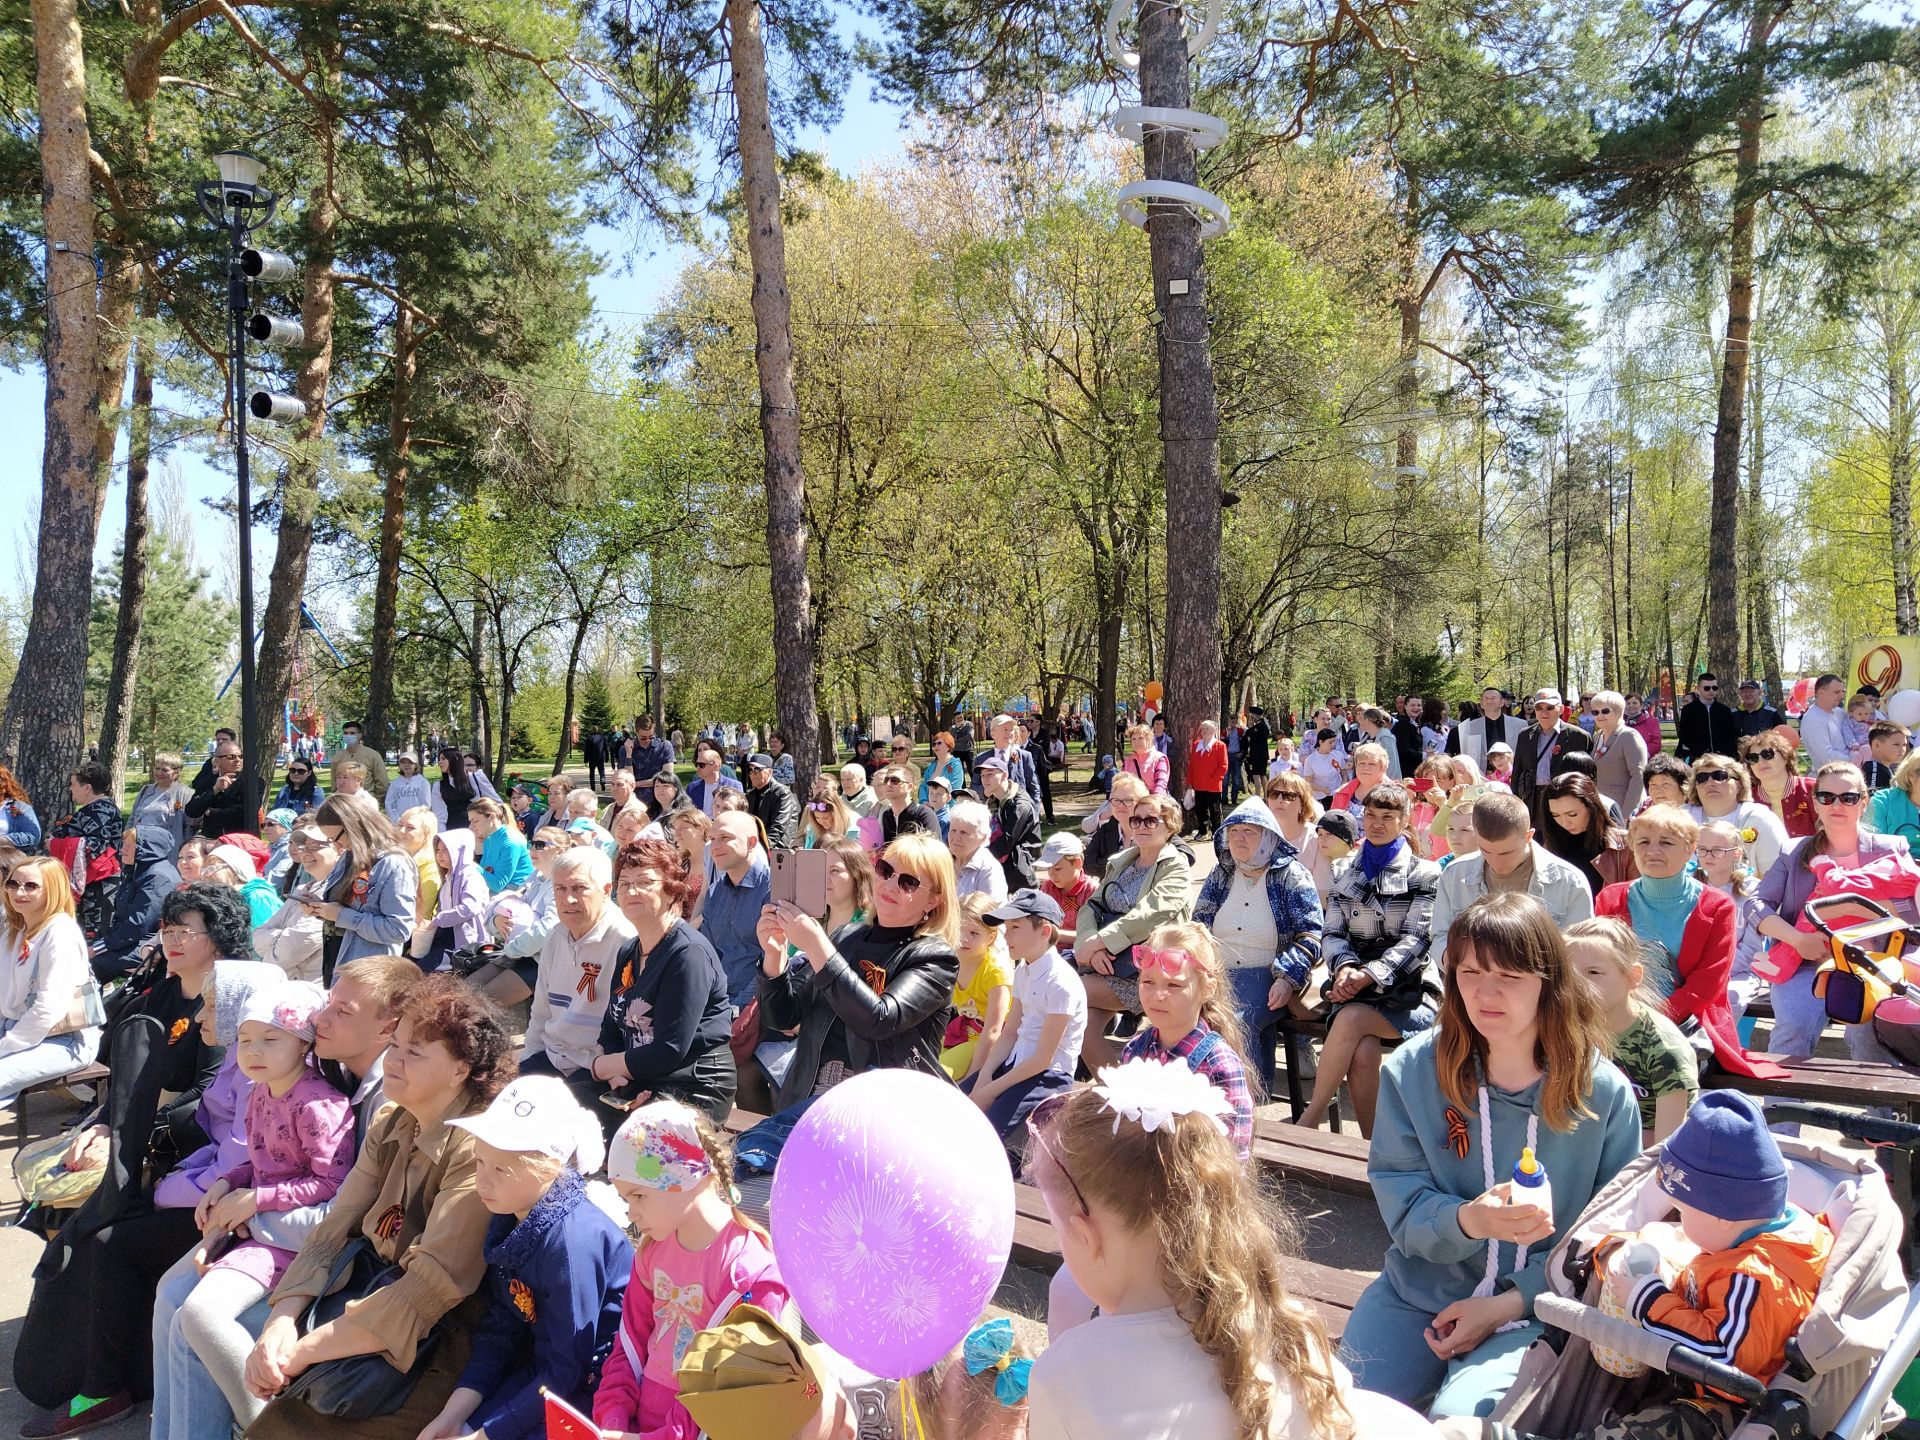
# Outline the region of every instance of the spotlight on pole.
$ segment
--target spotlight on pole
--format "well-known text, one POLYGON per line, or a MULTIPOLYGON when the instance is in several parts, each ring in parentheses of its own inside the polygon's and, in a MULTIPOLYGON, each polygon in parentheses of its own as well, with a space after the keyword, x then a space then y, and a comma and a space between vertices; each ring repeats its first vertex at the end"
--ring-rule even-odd
POLYGON ((249 407, 251 413, 255 418, 285 425, 297 423, 306 417, 306 407, 297 397, 283 393, 260 390, 251 395, 249 407))
POLYGON ((298 319, 255 312, 247 323, 248 336, 273 348, 293 348, 301 346, 305 339, 303 327, 298 319))
POLYGON ((298 273, 298 265, 292 257, 281 252, 246 247, 241 252, 241 268, 247 278, 266 284, 282 283, 293 279, 298 273))

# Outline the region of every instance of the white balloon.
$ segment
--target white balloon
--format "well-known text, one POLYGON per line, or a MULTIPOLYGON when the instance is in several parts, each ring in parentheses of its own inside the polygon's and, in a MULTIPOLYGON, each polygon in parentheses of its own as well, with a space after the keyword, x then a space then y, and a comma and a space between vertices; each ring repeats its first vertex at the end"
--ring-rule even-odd
POLYGON ((1888 717, 1892 722, 1910 729, 1920 724, 1920 689, 1906 689, 1897 692, 1886 701, 1885 710, 1888 717))

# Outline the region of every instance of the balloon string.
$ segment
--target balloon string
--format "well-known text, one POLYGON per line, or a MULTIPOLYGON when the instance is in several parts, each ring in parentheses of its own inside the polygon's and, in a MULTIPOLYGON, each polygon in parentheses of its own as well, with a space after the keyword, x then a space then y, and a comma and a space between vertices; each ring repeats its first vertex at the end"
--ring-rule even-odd
POLYGON ((899 1383, 902 1399, 903 1417, 910 1417, 913 1427, 913 1433, 917 1440, 929 1440, 917 1406, 917 1399, 907 1379, 902 1378, 899 1383))

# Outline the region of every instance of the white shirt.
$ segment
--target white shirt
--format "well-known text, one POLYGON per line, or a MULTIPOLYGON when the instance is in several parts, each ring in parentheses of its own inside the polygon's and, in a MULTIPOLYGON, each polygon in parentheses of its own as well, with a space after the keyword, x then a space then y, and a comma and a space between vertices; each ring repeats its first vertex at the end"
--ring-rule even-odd
POLYGON ((0 940, 0 1040, 0 1056, 18 1053, 38 1046, 67 1021, 81 990, 92 978, 87 940, 75 918, 61 914, 53 916, 30 941, 10 929, 0 940))
POLYGON ((417 771, 413 776, 395 775, 389 782, 383 801, 384 810, 389 820, 397 825, 407 809, 425 806, 432 809, 434 798, 434 788, 424 775, 417 771))
MULTIPOLYGON (((1238 1440, 1240 1432, 1213 1358, 1196 1343, 1189 1326, 1171 1307, 1147 1312, 1098 1316, 1055 1337, 1031 1369, 1029 1440, 1238 1440)), ((1383 1396, 1354 1388, 1345 1367, 1329 1356, 1354 1422, 1354 1440, 1435 1440, 1439 1432, 1418 1414, 1383 1396)), ((1312 1430, 1305 1412, 1295 1408, 1289 1384, 1276 1384, 1270 1435, 1288 1440, 1310 1440, 1312 1430)))
POLYGON ((1299 764, 1300 771, 1307 780, 1317 798, 1324 798, 1338 789, 1343 782, 1337 763, 1331 755, 1322 754, 1317 748, 1302 754, 1299 764))
POLYGON ((1008 893, 1003 867, 992 855, 986 845, 982 845, 966 863, 956 867, 956 899, 975 893, 985 893, 996 901, 1005 901, 1008 893))
POLYGON ((1769 806, 1750 801, 1738 804, 1730 814, 1716 819, 1707 816, 1701 806, 1687 806, 1689 814, 1702 825, 1710 823, 1728 823, 1737 830, 1752 829, 1756 837, 1751 841, 1741 840, 1756 880, 1762 878, 1777 860, 1790 839, 1783 824, 1769 806))
POLYGON ((1271 905, 1267 899, 1265 875, 1253 876, 1236 874, 1209 927, 1227 967, 1269 970, 1279 952, 1279 937, 1271 905))
POLYGON ((556 924, 548 934, 539 958, 537 980, 521 1059, 544 1053, 564 1077, 585 1069, 602 1053, 599 1042, 601 1024, 615 980, 619 953, 636 935, 634 928, 609 897, 597 925, 577 941, 564 924, 556 924), (590 984, 587 980, 587 965, 597 966, 590 984))
POLYGON ((1088 1021, 1088 1004, 1085 988, 1074 968, 1053 947, 1037 960, 1017 965, 1012 988, 1013 998, 1020 1008, 1020 1024, 1007 1062, 1014 1066, 1037 1054, 1046 1017, 1065 1013, 1070 1019, 1047 1069, 1074 1074, 1088 1021))
POLYGON ((1800 721, 1800 735, 1811 756, 1806 772, 1813 775, 1825 762, 1850 760, 1844 726, 1846 717, 1840 707, 1825 711, 1813 703, 1803 714, 1800 721))

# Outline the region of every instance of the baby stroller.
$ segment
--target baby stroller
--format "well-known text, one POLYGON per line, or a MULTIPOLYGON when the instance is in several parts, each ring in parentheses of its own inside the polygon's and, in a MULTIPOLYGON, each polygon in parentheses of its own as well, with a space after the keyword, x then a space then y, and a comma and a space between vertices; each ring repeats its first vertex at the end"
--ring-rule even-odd
POLYGON ((1816 973, 1815 988, 1830 1018, 1849 1024, 1871 1023, 1875 1037, 1905 1066, 1920 1069, 1920 988, 1911 982, 1920 978, 1920 932, 1875 900, 1850 893, 1810 899, 1804 908, 1805 917, 1829 942, 1831 954, 1816 973))
POLYGON ((1672 1215, 1672 1203, 1656 1180, 1662 1146, 1649 1148, 1597 1195, 1547 1260, 1547 1286, 1534 1310, 1548 1332, 1528 1350, 1514 1384, 1491 1418, 1518 1431, 1561 1440, 1602 1424, 1610 1411, 1625 1416, 1670 1393, 1665 1374, 1710 1386, 1746 1408, 1733 1440, 1869 1439, 1892 1430, 1904 1414, 1890 1397, 1920 1346, 1920 1311, 1911 1298, 1900 1264, 1903 1222, 1884 1177, 1870 1155, 1779 1136, 1789 1167, 1789 1198, 1804 1211, 1827 1216, 1836 1237, 1814 1307, 1789 1344, 1787 1366, 1766 1385, 1690 1347, 1672 1342, 1596 1309, 1603 1280, 1593 1254, 1608 1234, 1631 1232, 1672 1215), (1627 1380, 1602 1369, 1592 1353, 1598 1343, 1650 1366, 1647 1375, 1627 1380))

